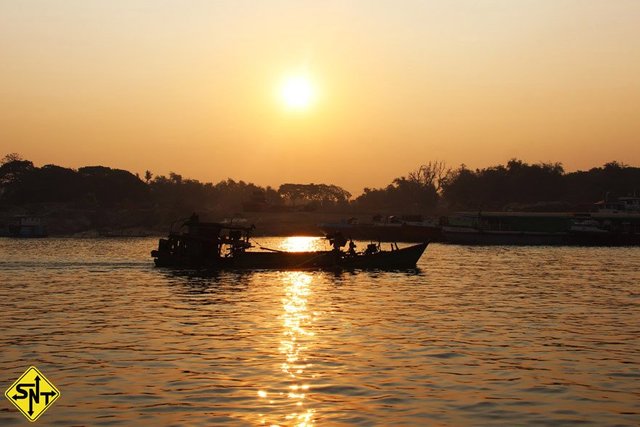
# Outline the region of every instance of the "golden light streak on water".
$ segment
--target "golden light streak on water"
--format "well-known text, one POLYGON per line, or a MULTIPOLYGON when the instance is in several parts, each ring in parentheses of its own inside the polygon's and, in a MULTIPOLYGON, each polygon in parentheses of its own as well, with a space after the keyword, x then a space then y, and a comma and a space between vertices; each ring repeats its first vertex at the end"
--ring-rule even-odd
POLYGON ((320 237, 300 236, 291 236, 293 237, 288 237, 283 240, 280 246, 280 249, 291 252, 301 252, 318 250, 327 249, 323 247, 324 239, 320 237))
MULTIPOLYGON (((313 409, 303 409, 306 392, 309 388, 308 384, 299 384, 300 380, 304 378, 305 370, 312 366, 305 363, 305 353, 308 348, 308 341, 313 338, 314 334, 311 329, 314 320, 308 309, 307 299, 311 291, 312 275, 302 272, 290 272, 284 277, 285 288, 285 296, 282 301, 283 311, 282 319, 283 325, 283 336, 279 350, 283 354, 285 361, 282 365, 282 372, 295 382, 289 388, 288 399, 295 402, 296 406, 300 407, 300 412, 293 412, 286 417, 288 423, 292 422, 299 427, 307 427, 314 425, 313 414, 313 409)), ((305 240, 307 245, 314 240, 305 240)), ((298 242, 301 247, 302 242, 298 242)))

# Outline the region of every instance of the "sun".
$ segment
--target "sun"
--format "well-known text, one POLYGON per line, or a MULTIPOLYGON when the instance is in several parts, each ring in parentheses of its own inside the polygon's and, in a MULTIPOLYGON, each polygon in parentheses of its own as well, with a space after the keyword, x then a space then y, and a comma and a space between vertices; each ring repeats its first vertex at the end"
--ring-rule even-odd
POLYGON ((283 81, 280 90, 280 97, 285 107, 291 110, 306 110, 313 104, 316 94, 315 89, 309 77, 301 75, 287 77, 283 81))

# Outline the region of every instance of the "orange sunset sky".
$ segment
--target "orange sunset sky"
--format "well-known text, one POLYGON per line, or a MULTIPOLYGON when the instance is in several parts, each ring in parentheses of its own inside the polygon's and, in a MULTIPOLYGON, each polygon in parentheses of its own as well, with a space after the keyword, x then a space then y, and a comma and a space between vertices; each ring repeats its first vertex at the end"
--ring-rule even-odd
POLYGON ((528 162, 559 161, 569 170, 590 168, 614 160, 640 166, 640 0, 589 0, 315 1, 8 1, 0 1, 0 156, 15 151, 38 165, 52 163, 70 167, 101 164, 142 173, 147 169, 159 175, 175 171, 186 177, 213 182, 230 177, 274 187, 284 182, 332 182, 358 194, 364 186, 380 186, 430 160, 443 160, 452 166, 484 167, 518 157, 528 162))

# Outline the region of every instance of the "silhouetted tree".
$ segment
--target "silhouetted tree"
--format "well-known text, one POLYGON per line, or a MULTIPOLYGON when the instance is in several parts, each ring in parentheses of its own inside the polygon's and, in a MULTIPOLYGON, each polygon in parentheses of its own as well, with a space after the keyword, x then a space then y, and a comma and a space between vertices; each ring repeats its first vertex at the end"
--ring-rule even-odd
POLYGON ((24 160, 20 154, 13 152, 15 153, 10 153, 4 156, 2 160, 0 161, 0 165, 4 165, 4 164, 16 161, 20 161, 24 160))
POLYGON ((632 193, 640 187, 640 169, 626 166, 616 162, 607 163, 601 168, 594 168, 586 172, 582 171, 565 174, 561 163, 540 163, 531 165, 513 158, 506 164, 471 171, 463 165, 455 171, 444 181, 442 194, 452 209, 519 209, 542 210, 549 209, 574 210, 587 208, 596 201, 608 194, 613 197, 632 193))
POLYGON ((287 183, 280 186, 278 190, 278 194, 294 206, 298 204, 307 205, 311 205, 317 207, 328 207, 347 203, 351 196, 349 192, 340 187, 335 185, 319 184, 297 184, 287 183))
POLYGON ((438 188, 447 172, 443 162, 434 162, 422 166, 415 171, 409 173, 408 177, 402 177, 394 179, 393 183, 382 189, 375 189, 365 188, 364 193, 355 200, 356 205, 360 208, 368 210, 397 211, 402 209, 405 213, 430 211, 434 208, 438 200, 438 188))
POLYGON ((442 161, 434 161, 420 166, 417 170, 413 171, 408 174, 408 180, 419 184, 424 187, 433 187, 438 193, 442 190, 442 186, 447 177, 451 174, 451 168, 447 167, 446 163, 442 161))
POLYGON ((608 198, 612 199, 617 197, 636 194, 640 196, 640 168, 631 167, 619 162, 614 161, 605 164, 601 167, 591 169, 587 171, 578 171, 567 174, 564 178, 566 185, 566 190, 565 198, 569 201, 575 204, 583 204, 588 201, 591 202, 608 198))
POLYGON ((91 166, 78 168, 78 173, 82 178, 84 189, 84 193, 89 195, 99 203, 109 205, 119 204, 124 202, 129 203, 134 202, 143 203, 148 200, 148 188, 140 178, 127 171, 100 166, 91 166))
POLYGON ((34 169, 34 165, 31 161, 23 160, 10 160, 2 163, 0 167, 0 185, 8 185, 19 181, 24 175, 28 173, 34 169))

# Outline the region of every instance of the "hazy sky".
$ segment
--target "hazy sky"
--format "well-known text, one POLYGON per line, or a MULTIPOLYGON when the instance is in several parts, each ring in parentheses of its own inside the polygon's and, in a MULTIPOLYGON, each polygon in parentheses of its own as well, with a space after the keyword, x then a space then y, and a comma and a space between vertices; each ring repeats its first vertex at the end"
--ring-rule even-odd
POLYGON ((71 167, 101 164, 142 173, 147 169, 163 175, 171 171, 207 182, 231 177, 266 185, 294 182, 332 182, 359 194, 363 186, 380 186, 430 160, 443 160, 453 166, 483 167, 517 157, 529 162, 561 161, 567 170, 588 168, 614 159, 640 167, 640 0, 567 0, 327 1, 54 1, 0 0, 0 156, 15 151, 39 165, 50 163, 71 167), (307 75, 317 93, 316 102, 300 112, 286 109, 277 93, 280 83, 289 75, 307 75))

